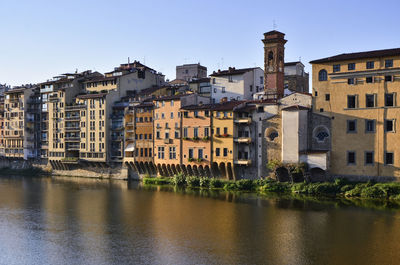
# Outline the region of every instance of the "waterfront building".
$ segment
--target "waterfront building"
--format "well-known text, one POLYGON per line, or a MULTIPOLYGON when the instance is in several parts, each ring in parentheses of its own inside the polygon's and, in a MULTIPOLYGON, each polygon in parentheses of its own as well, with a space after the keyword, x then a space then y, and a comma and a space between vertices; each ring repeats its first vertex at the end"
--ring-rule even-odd
POLYGON ((27 85, 29 86, 16 87, 5 92, 4 105, 4 153, 5 157, 25 159, 34 159, 38 157, 40 148, 39 128, 40 114, 39 110, 40 100, 39 87, 32 85, 27 85))
POLYGON ((399 109, 400 59, 400 49, 391 49, 341 54, 312 61, 313 107, 314 111, 331 119, 332 126, 331 175, 345 176, 382 177, 396 178, 400 177, 400 167, 399 130, 398 118, 400 114, 399 109))
POLYGON ((264 73, 262 69, 258 67, 253 68, 249 68, 237 69, 234 67, 229 67, 229 70, 221 70, 215 71, 210 75, 211 79, 211 97, 213 103, 218 103, 222 100, 228 101, 233 100, 252 100, 254 94, 260 91, 263 91, 264 83, 264 73))
POLYGON ((130 104, 129 109, 125 115, 125 154, 124 163, 141 174, 155 174, 156 172, 154 165, 154 160, 153 153, 154 148, 153 135, 153 114, 154 104, 150 101, 145 102, 130 104))
POLYGON ((155 106, 154 113, 154 163, 158 172, 162 175, 172 175, 177 172, 177 168, 182 164, 181 134, 182 122, 180 110, 183 106, 198 104, 209 104, 209 98, 199 96, 196 94, 180 94, 178 95, 170 96, 158 98, 153 101, 155 106))
POLYGON ((186 64, 178 66, 176 66, 176 79, 180 80, 184 80, 187 82, 191 81, 193 79, 197 79, 206 78, 207 76, 207 67, 203 66, 199 63, 197 64, 186 64))
POLYGON ((302 62, 298 61, 296 62, 285 62, 284 65, 284 90, 285 88, 284 94, 287 95, 292 94, 290 93, 296 92, 309 93, 309 74, 305 72, 304 68, 305 68, 304 64, 302 62))
POLYGON ((80 128, 79 124, 71 125, 71 129, 75 130, 75 126, 78 125, 78 133, 80 133, 80 139, 79 160, 84 164, 91 166, 106 166, 107 163, 112 161, 112 149, 111 144, 112 130, 110 130, 112 125, 112 107, 119 99, 119 95, 118 91, 110 91, 106 93, 90 93, 77 96, 76 103, 84 107, 80 111, 80 128))
POLYGON ((237 159, 237 149, 234 143, 234 124, 235 122, 233 109, 244 102, 238 101, 230 101, 217 104, 211 107, 213 117, 212 126, 213 139, 212 146, 212 172, 223 178, 233 179, 237 178, 234 170, 235 158, 237 159))
POLYGON ((211 176, 212 149, 211 132, 212 128, 210 104, 197 104, 195 105, 189 105, 181 107, 182 127, 182 163, 183 171, 190 175, 207 176, 211 176))

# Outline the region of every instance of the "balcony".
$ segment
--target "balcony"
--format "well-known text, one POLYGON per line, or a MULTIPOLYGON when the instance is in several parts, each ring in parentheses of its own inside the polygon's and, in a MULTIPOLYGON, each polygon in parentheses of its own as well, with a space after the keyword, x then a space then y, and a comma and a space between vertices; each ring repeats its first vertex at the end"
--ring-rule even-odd
POLYGON ((125 126, 130 127, 134 126, 134 122, 132 121, 130 121, 125 124, 127 125, 125 126))
POLYGON ((239 165, 250 166, 251 164, 251 160, 247 159, 236 159, 238 160, 234 160, 234 164, 239 165))
POLYGON ((73 115, 75 116, 67 116, 66 115, 65 120, 72 121, 70 120, 80 121, 80 116, 76 115, 77 116, 73 115))
POLYGON ((55 95, 50 95, 49 100, 52 101, 58 101, 59 99, 58 95, 57 94, 55 95))
POLYGON ((67 150, 72 151, 79 151, 80 149, 80 148, 79 144, 69 144, 71 145, 67 145, 66 148, 67 150))
POLYGON ((80 127, 74 127, 70 126, 72 127, 67 127, 66 126, 65 131, 80 131, 80 127))
POLYGON ((84 104, 73 104, 75 105, 70 105, 65 107, 65 111, 73 111, 78 110, 82 108, 86 108, 86 105, 84 104))
POLYGON ((75 141, 73 142, 78 141, 79 142, 80 141, 80 137, 78 136, 65 136, 65 141, 75 141))
POLYGON ((64 163, 77 164, 79 162, 79 158, 77 157, 66 157, 62 159, 63 164, 64 163))
POLYGON ((252 121, 251 117, 247 117, 243 118, 237 118, 233 121, 236 123, 241 124, 250 124, 252 121))
POLYGON ((239 143, 250 144, 252 140, 250 137, 238 137, 233 140, 237 143, 239 143))

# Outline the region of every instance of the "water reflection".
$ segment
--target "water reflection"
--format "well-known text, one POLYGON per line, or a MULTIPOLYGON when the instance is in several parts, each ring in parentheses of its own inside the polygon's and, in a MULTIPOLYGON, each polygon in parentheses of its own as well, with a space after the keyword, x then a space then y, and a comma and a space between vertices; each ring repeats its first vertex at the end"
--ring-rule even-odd
POLYGON ((327 200, 322 203, 304 198, 259 197, 253 194, 228 193, 220 191, 198 190, 187 190, 170 187, 143 186, 136 182, 115 181, 69 178, 2 178, 0 182, 0 260, 3 264, 196 264, 394 264, 400 259, 400 245, 396 242, 400 235, 400 216, 398 211, 383 211, 356 207, 357 201, 349 203, 345 200, 327 200))

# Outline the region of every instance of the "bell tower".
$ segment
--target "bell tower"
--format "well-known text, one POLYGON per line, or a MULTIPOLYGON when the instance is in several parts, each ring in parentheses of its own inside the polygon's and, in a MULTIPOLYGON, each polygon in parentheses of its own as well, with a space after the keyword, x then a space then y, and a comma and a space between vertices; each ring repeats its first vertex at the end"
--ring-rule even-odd
POLYGON ((267 98, 273 98, 278 99, 283 97, 284 93, 284 45, 288 41, 284 39, 285 34, 278 31, 273 30, 264 34, 264 39, 262 40, 264 44, 264 91, 267 98))

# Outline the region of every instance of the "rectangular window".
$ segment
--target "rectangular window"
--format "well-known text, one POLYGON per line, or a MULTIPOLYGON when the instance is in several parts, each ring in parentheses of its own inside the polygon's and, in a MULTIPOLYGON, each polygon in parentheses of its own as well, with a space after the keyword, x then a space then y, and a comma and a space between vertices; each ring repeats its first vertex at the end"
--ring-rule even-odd
POLYGON ((354 85, 355 83, 355 79, 353 78, 348 78, 348 84, 350 85, 354 85))
POLYGON ((203 159, 203 149, 198 149, 198 159, 203 159))
POLYGON ((183 130, 183 137, 187 138, 188 136, 188 128, 185 127, 183 130))
POLYGON ((347 154, 347 164, 350 165, 355 165, 356 163, 356 153, 353 151, 348 151, 347 154))
POLYGON ((193 132, 194 137, 198 137, 198 128, 194 128, 194 134, 193 132))
POLYGON ((373 69, 374 67, 374 61, 368 61, 366 64, 366 69, 373 69))
POLYGON ((179 137, 179 131, 175 131, 175 139, 178 139, 179 137))
POLYGON ((347 120, 347 133, 356 133, 357 131, 357 121, 355 120, 347 120))
POLYGON ((365 154, 365 165, 373 165, 374 163, 374 152, 372 151, 366 151, 365 154))
POLYGON ((204 128, 204 137, 209 137, 209 128, 204 128))
POLYGON ((340 64, 335 64, 337 65, 333 65, 333 72, 339 72, 340 70, 340 64))
POLYGON ((224 134, 228 134, 228 128, 226 127, 224 127, 224 134))
POLYGON ((385 132, 394 132, 395 130, 395 120, 391 119, 391 120, 386 119, 385 122, 385 132))
POLYGON ((394 93, 386 93, 385 96, 385 106, 390 107, 394 106, 394 93))
POLYGON ((385 152, 385 165, 393 165, 394 161, 394 153, 390 152, 385 152))
POLYGON ((160 139, 160 131, 156 131, 156 138, 159 139, 160 139))
POLYGON ((366 77, 366 83, 373 83, 373 77, 366 77))
POLYGON ((215 155, 219 157, 220 155, 220 148, 216 148, 215 154, 217 154, 215 155))
POLYGON ((197 118, 198 118, 198 111, 194 111, 194 117, 197 118))
POLYGON ((355 63, 349 63, 348 66, 348 70, 355 70, 355 63))
POLYGON ((385 60, 385 68, 388 68, 393 67, 393 59, 389 59, 385 60))
POLYGON ((229 149, 225 148, 223 150, 223 155, 225 158, 228 154, 228 150, 229 149))
POLYGON ((176 147, 169 147, 169 159, 176 159, 176 147))
POLYGON ((366 107, 368 108, 375 107, 375 95, 373 94, 367 94, 366 97, 366 107))
POLYGON ((189 158, 193 158, 193 149, 189 149, 189 158))
POLYGON ((348 95, 347 100, 347 107, 350 108, 356 108, 356 96, 354 95, 348 95))
POLYGON ((220 128, 218 126, 216 129, 216 134, 219 135, 220 135, 220 128))
POLYGON ((365 120, 365 132, 368 133, 374 133, 375 131, 375 127, 376 125, 375 120, 365 120))
POLYGON ((158 147, 158 158, 160 159, 164 159, 164 147, 158 147))
POLYGON ((165 139, 169 139, 169 132, 165 132, 165 139))
POLYGON ((385 75, 385 82, 392 82, 392 76, 391 75, 387 75, 386 77, 385 75))
POLYGON ((325 94, 325 99, 326 101, 330 101, 330 94, 325 94))
POLYGON ((174 117, 173 112, 170 113, 170 118, 173 119, 174 117))

